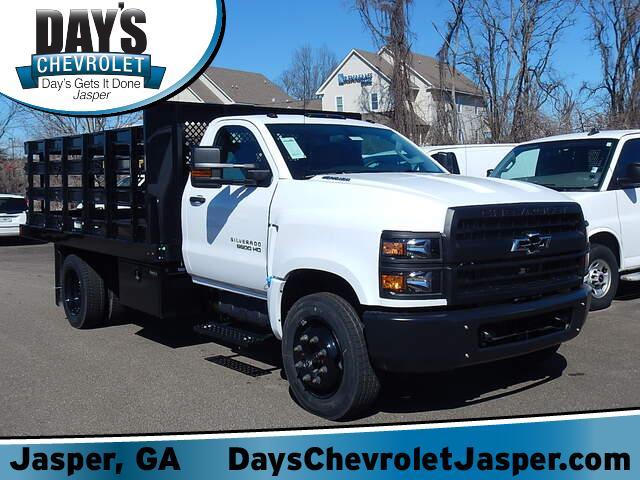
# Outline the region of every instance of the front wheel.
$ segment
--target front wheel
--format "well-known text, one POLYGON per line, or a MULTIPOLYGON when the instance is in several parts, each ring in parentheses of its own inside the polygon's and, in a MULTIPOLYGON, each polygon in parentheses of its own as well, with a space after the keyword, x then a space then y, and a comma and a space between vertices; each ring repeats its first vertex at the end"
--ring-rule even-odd
POLYGON ((324 418, 335 420, 351 418, 366 411, 375 402, 380 390, 380 382, 369 360, 362 324, 353 306, 339 296, 329 293, 318 293, 303 297, 294 304, 286 318, 283 334, 282 348, 284 369, 294 397, 303 408, 324 418))
POLYGON ((592 295, 591 310, 594 311, 608 308, 611 304, 616 294, 619 283, 619 269, 618 262, 614 254, 608 247, 598 244, 594 244, 589 255, 589 266, 585 281, 592 289, 592 295))

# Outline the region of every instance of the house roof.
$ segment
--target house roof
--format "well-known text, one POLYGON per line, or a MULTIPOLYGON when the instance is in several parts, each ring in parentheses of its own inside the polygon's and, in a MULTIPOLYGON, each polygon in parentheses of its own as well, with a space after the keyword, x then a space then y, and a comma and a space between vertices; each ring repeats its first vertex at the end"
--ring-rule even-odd
MULTIPOLYGON (((271 105, 275 103, 282 103, 294 100, 277 86, 263 75, 259 73, 249 72, 218 67, 210 67, 205 71, 204 75, 217 86, 229 97, 236 103, 263 105, 271 105)), ((215 98, 210 103, 223 103, 215 94, 209 93, 215 98)), ((195 89, 196 95, 200 96, 195 89)), ((203 83, 202 87, 207 88, 203 83)))
POLYGON ((393 70, 393 66, 383 58, 379 55, 375 53, 360 49, 354 49, 354 51, 362 57, 379 71, 390 80, 392 78, 393 70))
MULTIPOLYGON (((385 77, 390 80, 393 74, 393 65, 380 55, 384 49, 377 53, 355 48, 345 59, 318 90, 322 91, 330 79, 334 77, 348 58, 354 53, 362 58, 385 77)), ((435 88, 439 88, 440 83, 439 66, 438 60, 432 57, 413 53, 413 58, 412 67, 415 73, 435 88)), ((447 70, 445 78, 445 88, 449 91, 454 84, 458 92, 473 95, 481 96, 482 94, 473 82, 473 81, 457 70, 456 75, 452 83, 450 74, 447 70)), ((417 88, 413 83, 412 87, 417 88)))
POLYGON ((205 103, 220 104, 226 103, 212 91, 210 87, 206 85, 201 77, 198 77, 188 88, 201 100, 205 103))
MULTIPOLYGON (((440 83, 440 69, 438 59, 420 54, 412 53, 413 59, 412 66, 415 71, 435 87, 439 89, 440 83)), ((457 70, 452 82, 450 72, 447 70, 445 77, 445 89, 450 90, 454 84, 457 91, 474 95, 481 95, 481 93, 473 82, 467 77, 457 70)))

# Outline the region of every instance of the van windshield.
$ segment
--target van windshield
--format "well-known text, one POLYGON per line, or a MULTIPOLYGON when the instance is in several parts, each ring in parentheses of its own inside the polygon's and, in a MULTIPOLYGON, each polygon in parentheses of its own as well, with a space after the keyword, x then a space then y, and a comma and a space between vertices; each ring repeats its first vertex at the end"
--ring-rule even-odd
POLYGON ((0 198, 0 213, 9 214, 14 214, 21 213, 27 210, 27 206, 25 200, 21 198, 0 198))
POLYGON ((434 161, 414 145, 393 131, 383 128, 333 124, 272 124, 267 126, 275 141, 294 179, 305 179, 321 174, 403 172, 443 173, 442 169, 437 166, 434 161))
POLYGON ((525 181, 545 186, 560 191, 583 191, 598 190, 603 180, 618 140, 608 139, 592 139, 588 140, 556 141, 522 145, 514 148, 492 172, 491 177, 498 178, 525 181))

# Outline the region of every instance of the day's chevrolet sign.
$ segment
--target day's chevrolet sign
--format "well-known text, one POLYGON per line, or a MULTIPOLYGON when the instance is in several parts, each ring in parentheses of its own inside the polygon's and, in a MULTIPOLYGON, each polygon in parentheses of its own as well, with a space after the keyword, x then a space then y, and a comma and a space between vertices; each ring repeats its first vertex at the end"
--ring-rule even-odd
POLYGON ((72 0, 23 0, 11 4, 11 15, 0 16, 0 42, 5 45, 0 63, 0 93, 31 107, 56 113, 74 115, 109 115, 138 109, 173 95, 188 85, 210 63, 220 44, 224 29, 224 0, 185 0, 179 4, 149 0, 131 0, 123 2, 100 0, 83 1, 80 5, 72 0))

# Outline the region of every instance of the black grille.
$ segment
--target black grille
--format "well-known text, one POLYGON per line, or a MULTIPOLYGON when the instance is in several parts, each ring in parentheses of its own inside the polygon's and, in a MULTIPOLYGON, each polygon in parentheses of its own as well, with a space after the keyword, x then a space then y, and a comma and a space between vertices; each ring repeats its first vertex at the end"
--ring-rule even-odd
POLYGON ((497 240, 505 237, 512 239, 517 236, 526 234, 532 231, 542 234, 552 234, 564 232, 574 232, 581 227, 583 220, 580 212, 558 212, 549 214, 525 216, 501 216, 494 218, 462 218, 457 227, 455 234, 456 241, 497 240))
POLYGON ((447 251, 446 256, 450 271, 452 304, 475 304, 504 301, 550 294, 577 288, 582 284, 584 273, 584 258, 587 248, 587 239, 582 211, 577 204, 534 204, 470 207, 451 209, 449 219, 447 251), (525 238, 532 233, 551 237, 549 244, 532 253, 527 251, 511 251, 515 240, 525 238))

